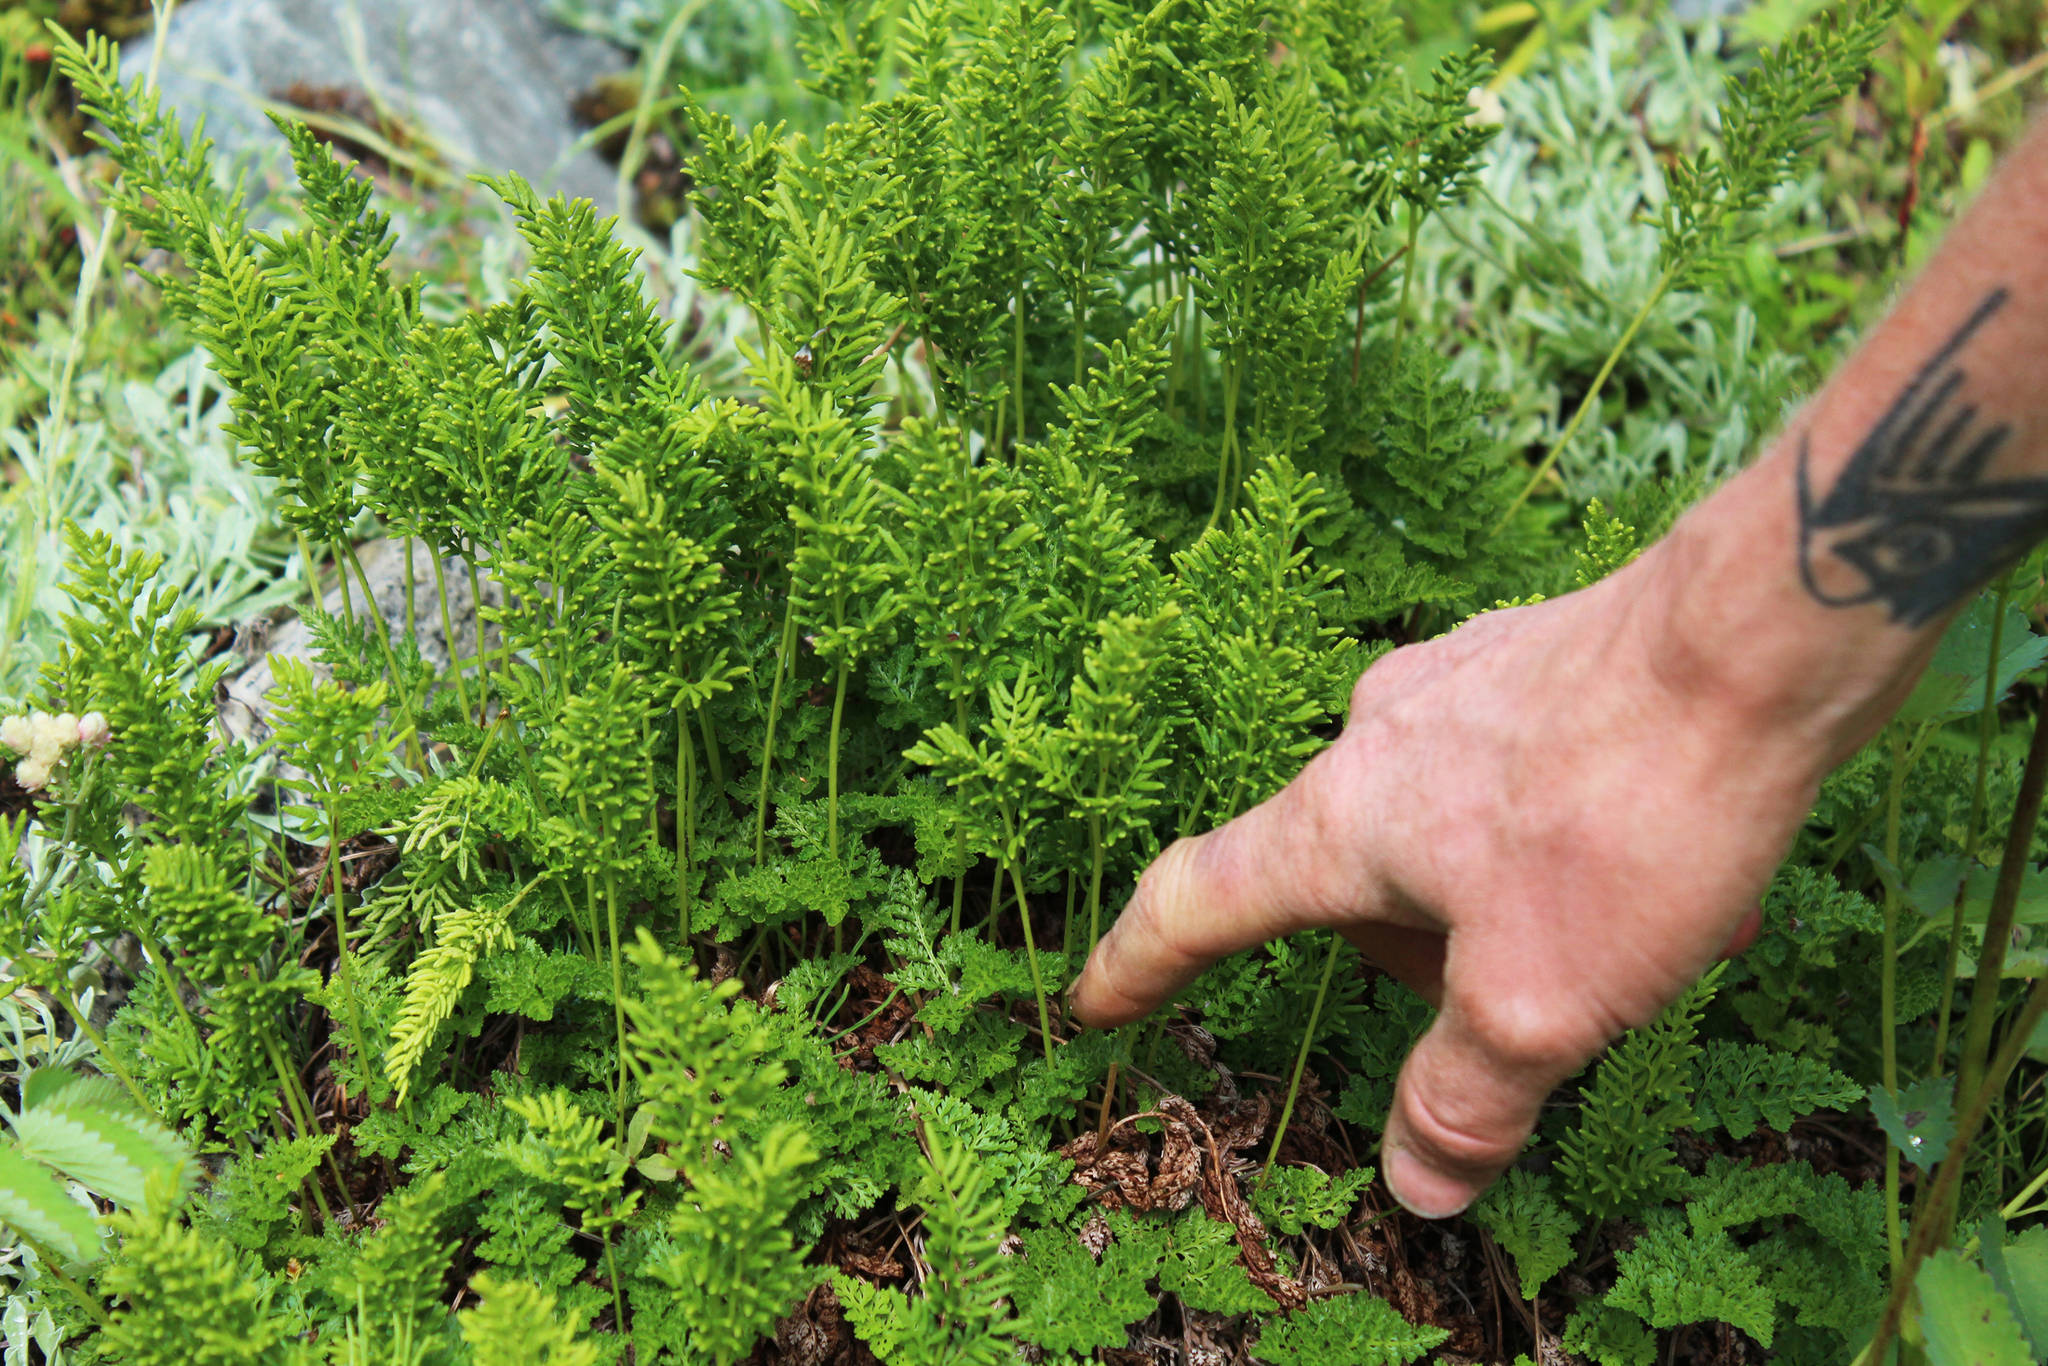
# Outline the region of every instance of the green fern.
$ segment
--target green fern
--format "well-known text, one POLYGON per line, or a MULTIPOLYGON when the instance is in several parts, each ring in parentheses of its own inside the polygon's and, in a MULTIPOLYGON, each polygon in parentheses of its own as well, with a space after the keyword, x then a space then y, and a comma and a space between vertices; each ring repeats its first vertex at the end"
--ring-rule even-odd
POLYGON ((1316 1299, 1297 1312, 1268 1322, 1252 1349, 1252 1359, 1275 1366, 1403 1366, 1424 1356, 1448 1337, 1448 1330, 1410 1324, 1389 1304, 1362 1291, 1316 1299))

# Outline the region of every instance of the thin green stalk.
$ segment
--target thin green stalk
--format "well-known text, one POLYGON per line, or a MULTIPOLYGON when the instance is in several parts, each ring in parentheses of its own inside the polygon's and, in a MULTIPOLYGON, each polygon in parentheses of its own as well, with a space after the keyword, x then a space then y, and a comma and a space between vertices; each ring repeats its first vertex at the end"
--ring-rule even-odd
POLYGON ((828 854, 836 860, 839 853, 839 764, 843 714, 850 671, 848 658, 842 649, 837 665, 834 700, 829 730, 828 749, 828 854))
POLYGON ((1621 359, 1674 282, 1677 266, 1666 269, 1654 286, 1649 297, 1631 320, 1625 332, 1606 357, 1592 384, 1566 427, 1549 449, 1525 486, 1502 515, 1496 530, 1505 526, 1547 476, 1563 452, 1597 405, 1606 383, 1621 359))
POLYGON ((617 1097, 617 1131, 622 1141, 626 1131, 625 1101, 627 1082, 627 1063, 623 1006, 624 985, 618 907, 617 875, 608 872, 606 878, 606 898, 612 982, 614 995, 615 1036, 618 1055, 617 1097))
POLYGON ((324 598, 320 588, 317 563, 312 552, 310 542, 303 530, 298 530, 296 534, 307 598, 314 608, 324 607, 324 598))
POLYGON ((1016 443, 1021 446, 1025 438, 1026 407, 1025 402, 1025 334, 1024 319, 1025 301, 1021 277, 1014 294, 1015 301, 1013 333, 1013 364, 1015 389, 1016 443))
POLYGON ((1944 1071, 1957 975, 1960 942, 1964 928, 1964 912, 1969 874, 1977 865, 1982 822, 1986 802, 1989 751, 1996 728, 1997 665, 2001 655, 2004 618, 2012 577, 2009 570, 1997 583, 1991 635, 1987 653, 1985 688, 1978 720, 1978 744, 1971 803, 1965 833, 1965 875, 1959 882, 1953 903, 1944 966, 1943 989, 1938 1011, 1932 1066, 1936 1072, 1944 1071))
POLYGON ((1404 259, 1401 294, 1398 303, 1396 319, 1396 340, 1405 338, 1410 320, 1409 309, 1418 251, 1419 235, 1423 217, 1421 210, 1412 201, 1408 203, 1408 230, 1402 252, 1404 259))
MULTIPOLYGON (((1086 321, 1085 308, 1085 282, 1077 287, 1074 298, 1073 359, 1073 383, 1078 387, 1085 379, 1084 366, 1086 321)), ((1169 416, 1171 416, 1173 393, 1170 382, 1168 397, 1169 416)))
POLYGON ((404 550, 404 586, 405 590, 404 613, 405 626, 408 639, 418 641, 416 604, 417 586, 415 559, 416 538, 408 534, 405 539, 404 550))
POLYGON ((93 1044, 96 1056, 115 1077, 145 1113, 152 1114, 157 1113, 139 1084, 120 1061, 107 1048, 104 1036, 94 1027, 67 990, 53 993, 72 1019, 77 1030, 93 1044))
POLYGON ((111 1327, 111 1320, 99 1301, 90 1295, 78 1282, 63 1271, 60 1257, 41 1241, 16 1228, 14 1233, 20 1242, 35 1253, 44 1271, 71 1296, 102 1332, 111 1327))
POLYGON ((472 593, 471 611, 474 622, 475 648, 479 688, 478 716, 479 724, 483 724, 490 707, 490 663, 492 652, 486 652, 484 640, 483 600, 480 577, 476 564, 474 546, 469 546, 464 558, 472 593))
POLYGON ((757 866, 765 862, 766 815, 772 766, 774 741, 781 705, 782 690, 795 644, 796 627, 794 582, 786 603, 782 636, 778 648, 762 752, 754 833, 754 847, 757 866))
POLYGON ((2048 1186, 2048 1166, 2039 1171, 2020 1192, 2002 1206, 2000 1212, 2001 1219, 2008 1220, 2034 1212, 2025 1209, 2027 1202, 2048 1186))
MULTIPOLYGON (((608 868, 605 873, 605 897, 611 973, 613 978, 615 1031, 618 1056, 618 1071, 615 1095, 618 1131, 622 1139, 626 1131, 625 1102, 627 1074, 623 1001, 623 972, 618 913, 617 876, 608 868)), ((579 820, 585 830, 590 828, 587 798, 579 794, 577 802, 579 820)), ((586 884, 591 880, 586 873, 586 884)))
POLYGON ((677 862, 679 927, 683 944, 687 947, 691 932, 691 912, 689 896, 689 874, 695 846, 695 811, 697 802, 694 749, 690 741, 690 715, 679 710, 677 716, 676 772, 677 804, 677 862))
POLYGON ((725 783, 721 752, 707 712, 701 707, 696 710, 699 730, 704 742, 706 761, 711 775, 714 791, 722 791, 725 783))
POLYGON ((330 545, 330 556, 333 560, 336 568, 337 585, 340 592, 343 619, 351 638, 356 634, 356 620, 353 605, 353 597, 349 582, 347 569, 341 551, 341 543, 337 542, 330 545))
MULTIPOLYGON (((1893 1099, 1898 1095, 1896 988, 1898 890, 1887 881, 1883 903, 1883 945, 1880 982, 1882 1085, 1893 1099)), ((1885 801, 1885 853, 1889 867, 1898 867, 1902 794, 1907 766, 1905 733, 1894 730, 1891 746, 1892 763, 1885 801)), ((1903 1260, 1903 1232, 1900 1209, 1900 1168, 1898 1147, 1887 1143, 1885 1157, 1886 1227, 1892 1273, 1897 1274, 1903 1260)))
POLYGON ((1280 1116, 1270 1145, 1266 1162, 1256 1187, 1262 1190, 1274 1167, 1296 1103, 1317 1028, 1343 941, 1334 935, 1320 977, 1318 988, 1304 1032, 1280 1116))
POLYGON ((2005 958, 2011 939, 2021 881, 2026 873, 2032 835, 2039 820, 2048 773, 2048 724, 2037 718, 2023 771, 2018 797, 1987 919, 1969 1010, 1965 1017, 1961 1059, 1958 1074, 1958 1095, 1969 1095, 1984 1077, 2005 958))
POLYGON ((449 603, 445 571, 440 553, 437 548, 432 558, 442 627, 448 651, 450 666, 460 708, 465 718, 471 714, 467 688, 463 676, 464 672, 457 645, 449 603))
MULTIPOLYGON (((308 1139, 319 1132, 312 1115, 310 1098, 305 1095, 301 1081, 285 1063, 274 1038, 265 1036, 264 1045, 279 1080, 287 1108, 298 1128, 300 1137, 308 1139)), ((309 1173, 305 1183, 320 1211, 324 1227, 333 1227, 333 1214, 319 1183, 309 1173)), ((330 1146, 324 1156, 330 1175, 334 1178, 338 1192, 346 1199, 348 1187, 330 1146)))
MULTIPOLYGON (((366 615, 375 623, 377 636, 392 683, 392 693, 407 729, 408 757, 415 768, 425 769, 425 759, 419 738, 414 700, 404 684, 388 627, 377 607, 373 590, 352 544, 344 540, 341 547, 363 590, 366 602, 366 615)), ((406 594, 408 630, 412 628, 413 595, 411 570, 408 564, 406 594)), ((343 587, 345 606, 347 599, 347 575, 345 571, 340 574, 343 587)))
POLYGON ((1018 863, 1012 862, 1009 869, 1014 888, 1027 949, 1027 961, 1030 969, 1041 1032, 1041 1040, 1045 1057, 1050 1062, 1053 1044, 1047 995, 1041 974, 1030 910, 1018 863))
POLYGON ((1091 869, 1088 907, 1089 917, 1089 946, 1091 954, 1100 940, 1101 887, 1105 862, 1105 851, 1099 812, 1091 812, 1089 820, 1089 834, 1091 850, 1091 869))
POLYGON ((1237 357, 1233 354, 1224 359, 1223 441, 1215 499, 1204 531, 1216 527, 1222 519, 1232 492, 1232 478, 1236 462, 1235 458, 1238 447, 1236 420, 1239 395, 1240 367, 1237 357))
POLYGON ((1958 1121, 1954 1138, 1914 1221, 1901 1270, 1894 1275, 1886 1305, 1873 1338, 1851 1365, 1862 1366, 1885 1361, 1893 1337, 1897 1334, 1919 1268, 1929 1254, 1947 1242, 1970 1147, 1987 1118, 1991 1105, 2028 1049, 2033 1034, 2048 1013, 2048 977, 2037 978, 2024 1005, 1958 1121))
POLYGON ((367 1069, 371 1066, 372 1057, 362 1032, 352 959, 348 941, 339 855, 339 795, 331 792, 327 796, 327 870, 330 892, 330 909, 337 940, 338 971, 348 1003, 347 1021, 352 1046, 360 1063, 367 1069))
MULTIPOLYGON (((615 1320, 615 1332, 631 1341, 627 1326, 625 1303, 621 1284, 616 1265, 611 1226, 607 1223, 601 1235, 605 1262, 614 1302, 615 1320)), ((635 1343, 634 1354, 638 1358, 638 1349, 635 1343)))
MULTIPOLYGON (((956 935, 962 930, 967 850, 967 834, 964 823, 956 823, 955 836, 955 856, 959 869, 954 878, 953 897, 949 930, 956 935)), ((957 657, 948 661, 953 679, 956 729, 964 737, 967 733, 967 712, 965 698, 961 690, 957 657)))

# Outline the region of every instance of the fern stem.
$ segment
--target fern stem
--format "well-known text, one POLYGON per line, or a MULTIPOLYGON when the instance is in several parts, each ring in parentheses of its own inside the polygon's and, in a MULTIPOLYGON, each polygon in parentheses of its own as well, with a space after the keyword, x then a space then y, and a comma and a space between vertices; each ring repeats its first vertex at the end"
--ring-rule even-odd
MULTIPOLYGON (((616 1047, 618 1056, 615 1101, 618 1132, 622 1142, 626 1131, 625 1100, 627 1080, 627 1065, 623 1000, 623 969, 619 925, 617 875, 608 867, 605 872, 605 896, 610 965, 612 980, 616 1047)), ((578 801, 579 818, 586 829, 590 826, 587 799, 579 794, 578 801)))
MULTIPOLYGON (((392 683, 392 693, 407 729, 407 747, 409 759, 415 768, 424 769, 426 765, 419 739, 414 700, 402 677, 388 627, 378 607, 366 573, 352 544, 345 539, 340 544, 363 589, 366 603, 366 615, 375 623, 377 637, 392 683)), ((406 592, 408 631, 412 629, 413 595, 410 568, 408 564, 406 592)), ((346 570, 341 574, 346 602, 346 570)), ((412 542, 408 539, 408 552, 412 542)))
MULTIPOLYGON (((1401 250, 1404 258, 1401 292, 1396 317, 1396 339, 1405 339, 1410 321, 1409 309, 1418 251, 1419 234, 1423 218, 1422 210, 1411 200, 1408 204, 1408 229, 1404 246, 1401 250)), ((1360 294, 1362 318, 1363 293, 1360 294)))
POLYGON ((710 772, 714 790, 722 790, 725 782, 721 751, 707 711, 701 705, 695 711, 700 733, 704 742, 706 762, 710 772))
POLYGON ((795 642, 796 625, 795 606, 796 600, 795 585, 792 581, 786 603, 783 627, 771 692, 762 752, 754 829, 754 851, 757 866, 765 862, 766 813, 768 802, 775 736, 781 705, 782 690, 795 642))
POLYGON ((696 789, 694 748, 690 740, 690 714, 678 709, 676 716, 678 730, 676 747, 677 831, 677 870, 679 927, 682 944, 687 952, 691 931, 689 873, 695 846, 696 789))
POLYGON ((338 961, 337 969, 348 1004, 347 1021, 351 1043, 358 1060, 367 1072, 371 1065, 371 1055, 366 1046, 362 1031, 352 958, 348 941, 339 854, 339 792, 330 791, 327 795, 327 864, 329 883, 331 916, 336 934, 338 961))
POLYGON ((404 545, 404 587, 405 591, 404 610, 405 629, 409 639, 417 641, 417 582, 415 558, 416 537, 406 534, 404 545))
MULTIPOLYGON (((287 1109, 291 1114, 301 1137, 310 1139, 320 1132, 314 1119, 311 1103, 297 1074, 287 1066, 274 1038, 265 1035, 264 1046, 279 1080, 287 1109)), ((333 1214, 319 1183, 309 1174, 305 1183, 320 1211, 324 1227, 333 1228, 333 1214)), ((337 1193, 346 1201, 349 1189, 330 1145, 324 1155, 325 1163, 336 1183, 337 1193)))
POLYGON ((437 547, 432 557, 442 629, 449 656, 449 664, 457 694, 458 703, 465 718, 470 715, 470 705, 449 603, 445 570, 437 547))
MULTIPOLYGON (((1895 1101, 1898 1094, 1896 991, 1898 891, 1888 879, 1884 895, 1880 989, 1882 1084, 1895 1101)), ((1885 852, 1888 865, 1896 870, 1899 855, 1901 803, 1904 779, 1907 767, 1906 738, 1902 731, 1894 731, 1891 743, 1891 768, 1885 800, 1885 852)), ((1903 1233, 1900 1209, 1900 1165, 1897 1145, 1886 1144, 1885 1160, 1886 1227, 1892 1274, 1897 1275, 1903 1259, 1903 1233)))
MULTIPOLYGON (((475 547, 467 546, 464 558, 472 593, 471 607, 479 688, 478 712, 479 724, 484 724, 490 708, 490 663, 496 653, 485 650, 485 622, 482 614, 483 600, 480 575, 475 561, 475 547)), ((504 596, 501 586, 501 602, 504 596)))
POLYGON ((105 1066, 123 1086, 146 1115, 158 1113, 136 1080, 121 1062, 108 1050, 104 1036, 94 1027, 67 990, 53 993, 72 1019, 77 1030, 93 1044, 96 1058, 104 1061, 105 1066))
POLYGON ((1098 812, 1091 812, 1089 820, 1089 834, 1091 850, 1091 866, 1089 900, 1089 947, 1091 955, 1100 939, 1101 887, 1105 861, 1105 851, 1101 828, 1101 818, 1098 812))
MULTIPOLYGON (((1959 1118, 1950 1147, 1919 1207, 1900 1271, 1893 1276, 1888 1300, 1872 1340, 1857 1356, 1851 1366, 1861 1366, 1888 1361, 1888 1349, 1899 1328, 1903 1311, 1921 1264, 1939 1246, 1947 1243, 1960 1185, 1972 1144, 1988 1116, 1989 1108, 2028 1049, 2034 1032, 2048 1014, 2048 977, 2036 978, 2026 1001, 1959 1118)), ((2032 815, 2037 819, 2040 811, 2037 799, 2032 815)))
POLYGON ((616 1332, 633 1346, 634 1356, 638 1359, 638 1345, 631 1342, 631 1336, 627 1327, 626 1313, 622 1287, 618 1274, 611 1230, 607 1226, 603 1236, 604 1257, 613 1297, 616 1322, 616 1332))
POLYGON ((2015 810, 1985 926, 1983 946, 1964 1027, 1962 1051, 1958 1075, 1958 1096, 1969 1096, 1985 1079, 1998 995, 2032 838, 2039 821, 2048 774, 2048 712, 2037 718, 2024 767, 2015 810))
POLYGON ((1037 953, 1030 909, 1018 862, 1011 862, 1009 869, 1015 892, 1027 950, 1027 960, 1032 980, 1044 1054, 1049 1064, 1052 1054, 1053 1040, 1047 999, 1037 953))
MULTIPOLYGON (((956 863, 960 866, 954 877, 953 896, 950 923, 950 933, 959 934, 962 927, 967 856, 967 834, 964 822, 956 822, 954 843, 956 863)), ((967 734, 967 711, 957 656, 949 656, 949 667, 952 677, 956 729, 963 736, 967 734)))
POLYGON ((75 1300, 100 1331, 104 1332, 111 1327, 111 1319, 100 1302, 89 1294, 78 1282, 63 1271, 61 1260, 45 1243, 18 1229, 13 1229, 14 1233, 21 1243, 33 1250, 42 1265, 42 1269, 75 1300))
POLYGON ((297 530, 296 536, 302 567, 302 572, 308 601, 314 609, 324 609, 324 598, 320 588, 318 565, 313 555, 309 540, 303 530, 297 530))
POLYGON ((352 639, 356 632, 356 620, 353 605, 353 597, 349 582, 347 565, 341 553, 341 542, 335 542, 330 547, 330 555, 335 564, 337 583, 341 600, 343 620, 352 639))
POLYGON ((1675 280, 1677 266, 1666 268, 1654 286, 1649 297, 1633 317, 1623 334, 1609 353, 1567 426, 1547 451, 1525 486, 1504 512, 1496 526, 1496 532, 1505 527, 1551 471, 1565 449, 1591 414, 1614 370, 1675 280))
POLYGON ((839 853, 839 768, 842 721, 850 670, 846 654, 842 651, 837 664, 834 701, 830 723, 828 743, 828 853, 835 861, 839 853))
POLYGON ((1329 950, 1326 956, 1317 991, 1304 1031, 1282 1109, 1257 1186, 1259 1190, 1263 1189, 1273 1170, 1297 1100, 1318 1025, 1343 942, 1342 938, 1333 934, 1329 950))
POLYGON ((1224 389, 1223 436, 1217 486, 1211 514, 1203 530, 1213 529, 1220 523, 1231 496, 1235 457, 1238 446, 1236 423, 1239 394, 1240 364, 1233 354, 1224 361, 1224 389))
POLYGON ((2001 654, 2004 620, 2012 579, 2010 570, 1999 579, 1996 590, 1991 634, 1987 652, 1985 687, 1978 723, 1978 743, 1971 802, 1965 833, 1965 871, 1956 892, 1952 907, 1944 965, 1943 988, 1938 1010, 1932 1067, 1935 1073, 1944 1072, 1957 978, 1960 940, 1964 931, 1964 914, 1969 872, 1977 868, 1982 822, 1986 800, 1989 751, 1996 728, 1997 666, 2001 654))
POLYGON ((1026 304, 1021 276, 1014 292, 1013 356, 1016 426, 1015 443, 1021 446, 1025 439, 1025 338, 1024 315, 1026 304))

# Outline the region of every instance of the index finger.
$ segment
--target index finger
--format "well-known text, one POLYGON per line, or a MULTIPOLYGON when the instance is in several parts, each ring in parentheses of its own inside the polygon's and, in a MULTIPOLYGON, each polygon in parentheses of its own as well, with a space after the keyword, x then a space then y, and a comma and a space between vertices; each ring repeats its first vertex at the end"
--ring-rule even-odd
POLYGON ((1379 897, 1358 856, 1361 833, 1333 785, 1331 752, 1325 752, 1282 792, 1212 832, 1175 842, 1146 870, 1129 905, 1094 950, 1071 993, 1073 1011, 1084 1024, 1107 1028, 1141 1018, 1177 994, 1214 961, 1297 930, 1360 918, 1374 910, 1379 897))

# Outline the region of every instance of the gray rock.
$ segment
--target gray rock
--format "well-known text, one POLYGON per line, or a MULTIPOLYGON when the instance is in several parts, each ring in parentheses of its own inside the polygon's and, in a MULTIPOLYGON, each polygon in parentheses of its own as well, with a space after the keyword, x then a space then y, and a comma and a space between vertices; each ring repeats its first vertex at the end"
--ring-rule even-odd
MULTIPOLYGON (((234 650, 250 663, 238 674, 224 681, 216 696, 218 719, 226 737, 260 748, 270 740, 274 707, 275 659, 287 656, 312 665, 317 675, 326 675, 315 655, 311 631, 302 618, 292 617, 278 624, 246 623, 234 650)), ((444 671, 455 656, 471 659, 476 655, 479 619, 465 561, 450 556, 443 565, 456 640, 451 642, 443 629, 431 549, 423 542, 414 541, 414 632, 423 660, 444 671)), ((384 539, 358 546, 358 555, 381 617, 395 640, 405 633, 405 541, 384 539)), ((332 616, 344 615, 339 584, 328 587, 322 607, 332 616)), ((361 584, 351 576, 351 609, 359 621, 366 618, 361 584)), ((484 606, 497 607, 503 599, 495 583, 485 576, 481 583, 484 606)), ((496 650, 501 642, 496 626, 484 626, 483 649, 496 650)))
MULTIPOLYGON (((570 31, 545 16, 545 0, 190 0, 173 15, 160 80, 166 101, 190 120, 204 114, 208 133, 229 157, 273 149, 281 142, 258 101, 279 98, 295 84, 326 92, 369 92, 408 126, 420 130, 451 168, 462 173, 516 171, 544 189, 592 198, 611 211, 615 175, 593 151, 570 151, 581 131, 570 109, 573 98, 625 64, 625 54, 605 41, 570 31)), ((150 44, 144 39, 131 43, 122 66, 130 78, 146 69, 150 44)))

